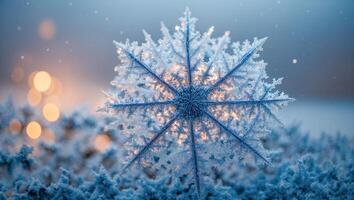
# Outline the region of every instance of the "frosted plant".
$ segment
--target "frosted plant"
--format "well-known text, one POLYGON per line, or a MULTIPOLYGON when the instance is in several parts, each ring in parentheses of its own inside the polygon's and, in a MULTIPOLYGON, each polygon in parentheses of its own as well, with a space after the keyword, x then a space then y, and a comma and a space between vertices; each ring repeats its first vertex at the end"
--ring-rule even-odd
POLYGON ((4 129, 8 125, 11 120, 15 115, 15 110, 13 105, 12 98, 8 97, 10 98, 5 99, 7 100, 3 102, 1 102, 0 107, 0 130, 4 129))
POLYGON ((159 175, 165 172, 181 177, 186 177, 186 182, 193 183, 199 197, 202 193, 203 178, 214 168, 241 161, 247 161, 253 158, 268 162, 267 153, 260 140, 270 129, 274 123, 282 124, 273 113, 276 109, 284 107, 292 99, 274 88, 281 83, 281 78, 267 83, 266 63, 258 57, 266 38, 260 39, 255 38, 253 42, 234 43, 230 41, 229 32, 218 38, 211 37, 214 27, 209 28, 206 33, 200 33, 195 28, 196 18, 192 18, 190 11, 186 9, 180 25, 175 27, 175 33, 171 34, 163 23, 161 29, 163 37, 155 43, 147 32, 143 31, 146 41, 140 45, 136 42, 114 43, 117 47, 117 51, 120 64, 115 68, 116 76, 112 83, 113 89, 105 93, 108 99, 103 109, 117 117, 114 125, 120 130, 127 160, 122 170, 123 172, 135 165, 148 170, 154 175, 159 175), (189 174, 193 176, 183 176, 189 174))

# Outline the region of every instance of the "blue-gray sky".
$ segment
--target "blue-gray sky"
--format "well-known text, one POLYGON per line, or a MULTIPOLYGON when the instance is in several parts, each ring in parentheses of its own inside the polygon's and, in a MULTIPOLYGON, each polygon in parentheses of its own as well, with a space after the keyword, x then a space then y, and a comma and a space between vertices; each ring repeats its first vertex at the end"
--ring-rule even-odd
POLYGON ((348 0, 299 0, 295 1, 277 0, 268 1, 260 0, 220 0, 216 1, 200 0, 188 1, 184 0, 174 1, 159 0, 141 1, 136 0, 122 1, 107 0, 101 1, 76 1, 20 0, 16 1, 6 0, 0 0, 0 79, 2 97, 11 90, 20 89, 27 86, 19 85, 14 87, 9 75, 15 66, 24 67, 26 75, 34 70, 44 69, 70 84, 78 84, 72 88, 84 89, 91 92, 86 98, 90 98, 101 89, 105 89, 113 78, 113 67, 118 63, 112 40, 143 40, 142 29, 146 29, 156 39, 160 37, 160 21, 164 21, 169 28, 173 29, 187 5, 191 10, 193 15, 199 19, 197 27, 200 31, 205 31, 211 26, 215 26, 215 35, 221 35, 225 31, 230 30, 232 41, 241 41, 255 37, 269 37, 261 57, 268 63, 268 71, 271 77, 285 77, 281 89, 297 99, 318 98, 354 98, 354 1, 348 0), (41 22, 47 19, 53 20, 56 29, 54 37, 50 40, 42 40, 38 34, 38 27, 41 22), (298 62, 293 64, 294 59, 298 62))

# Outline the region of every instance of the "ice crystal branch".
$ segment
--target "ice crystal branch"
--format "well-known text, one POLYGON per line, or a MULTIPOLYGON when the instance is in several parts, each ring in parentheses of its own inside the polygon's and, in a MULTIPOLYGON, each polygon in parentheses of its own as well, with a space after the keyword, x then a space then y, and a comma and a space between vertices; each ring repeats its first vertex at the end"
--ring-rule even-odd
POLYGON ((175 31, 172 35, 163 23, 161 29, 163 36, 158 42, 154 42, 149 34, 144 30, 145 42, 140 45, 136 42, 121 43, 114 41, 120 63, 115 69, 117 76, 112 82, 113 90, 107 93, 108 99, 103 110, 113 114, 117 119, 115 125, 119 124, 127 129, 122 130, 122 135, 127 138, 125 142, 127 160, 123 172, 134 165, 160 172, 164 171, 169 174, 184 174, 193 173, 192 181, 199 197, 203 192, 203 176, 209 173, 213 165, 208 165, 207 162, 222 161, 217 163, 234 162, 240 160, 246 160, 248 154, 253 155, 255 159, 260 159, 269 164, 267 153, 259 140, 270 131, 272 122, 281 123, 275 115, 274 111, 283 107, 293 99, 275 89, 276 85, 281 84, 281 78, 268 83, 265 69, 266 65, 263 61, 258 59, 260 51, 267 38, 259 39, 255 38, 253 42, 231 43, 229 32, 218 38, 211 37, 214 27, 210 28, 206 33, 201 33, 195 29, 196 18, 192 18, 190 10, 186 9, 184 16, 180 18, 181 24, 175 27, 175 31), (201 149, 202 144, 205 148, 201 149))

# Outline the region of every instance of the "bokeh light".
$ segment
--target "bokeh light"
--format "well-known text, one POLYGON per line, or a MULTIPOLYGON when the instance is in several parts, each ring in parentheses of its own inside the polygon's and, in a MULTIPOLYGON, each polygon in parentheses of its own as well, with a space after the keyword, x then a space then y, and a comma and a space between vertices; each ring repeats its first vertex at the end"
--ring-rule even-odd
POLYGON ((16 134, 20 133, 22 126, 21 122, 17 119, 12 119, 9 124, 9 130, 12 134, 16 134))
POLYGON ((103 152, 109 148, 111 144, 111 140, 110 140, 109 136, 108 136, 105 134, 100 134, 102 135, 97 135, 95 139, 94 144, 95 147, 98 151, 103 152))
POLYGON ((58 120, 60 116, 60 111, 58 107, 55 104, 49 103, 47 104, 43 107, 42 113, 46 120, 50 122, 53 122, 58 120))
POLYGON ((29 122, 26 128, 26 132, 29 138, 30 137, 32 139, 38 139, 41 135, 42 130, 41 126, 38 122, 34 121, 29 122))
POLYGON ((27 96, 27 100, 29 104, 29 105, 34 106, 35 106, 39 105, 42 99, 42 94, 35 89, 33 88, 31 88, 28 93, 27 96))
POLYGON ((11 79, 12 81, 17 83, 22 81, 24 77, 24 71, 22 67, 15 67, 12 72, 11 75, 11 79))
POLYGON ((45 40, 49 40, 53 38, 54 37, 56 32, 56 28, 55 24, 52 20, 48 19, 44 20, 39 24, 38 32, 40 37, 45 40))
POLYGON ((38 91, 43 92, 47 91, 50 88, 51 84, 51 77, 49 73, 44 71, 38 71, 34 76, 33 81, 33 85, 38 91))
POLYGON ((29 88, 35 87, 33 85, 33 81, 34 77, 37 73, 39 71, 33 71, 33 73, 32 71, 28 77, 28 84, 29 88))

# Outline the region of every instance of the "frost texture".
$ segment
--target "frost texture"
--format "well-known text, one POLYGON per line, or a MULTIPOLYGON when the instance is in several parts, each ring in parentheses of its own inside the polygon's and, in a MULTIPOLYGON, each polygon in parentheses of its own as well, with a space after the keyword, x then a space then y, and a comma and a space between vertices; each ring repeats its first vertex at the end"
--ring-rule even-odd
POLYGON ((259 159, 268 163, 268 153, 264 148, 260 140, 269 132, 272 124, 282 124, 272 112, 285 106, 292 99, 274 88, 281 83, 281 79, 267 81, 268 77, 265 70, 266 64, 263 60, 259 60, 259 55, 266 38, 260 39, 255 38, 253 42, 248 41, 232 43, 229 36, 229 32, 218 38, 212 38, 213 26, 205 33, 198 32, 195 28, 196 18, 192 18, 188 8, 180 20, 181 24, 175 27, 175 31, 172 35, 163 23, 161 29, 163 37, 155 43, 149 34, 143 31, 146 41, 140 45, 136 42, 115 43, 120 63, 115 69, 117 75, 112 82, 113 90, 106 92, 108 100, 103 110, 117 117, 113 126, 119 129, 122 136, 125 149, 124 157, 127 158, 122 172, 135 165, 148 171, 153 175, 172 174, 178 177, 187 176, 186 181, 193 184, 198 195, 202 194, 203 177, 207 176, 215 168, 228 166, 238 162, 259 159))
POLYGON ((0 104, 0 130, 6 128, 12 118, 14 117, 15 113, 13 103, 11 98, 9 98, 2 104, 0 104))
MULTIPOLYGON (((120 152, 123 148, 118 132, 123 130, 104 129, 111 120, 110 118, 89 116, 84 110, 78 110, 68 114, 62 113, 64 117, 56 123, 46 124, 41 118, 40 111, 26 107, 22 108, 9 107, 4 113, 9 113, 24 124, 36 119, 43 126, 43 130, 51 129, 55 134, 55 138, 51 140, 47 139, 44 133, 39 140, 34 141, 27 137, 24 128, 17 134, 9 133, 8 126, 2 124, 4 128, 0 129, 0 199, 23 200, 46 199, 115 199, 119 200, 142 199, 165 199, 170 200, 181 199, 196 199, 195 186, 186 183, 188 177, 175 178, 170 176, 152 176, 151 171, 145 170, 138 176, 128 173, 121 175, 118 170, 122 156, 120 152), (96 135, 106 134, 114 145, 102 153, 96 149, 93 142, 96 135), (28 145, 33 146, 33 150, 28 145)), ((323 135, 318 138, 312 138, 305 134, 299 132, 296 125, 285 130, 273 131, 262 139, 262 143, 265 149, 274 149, 273 153, 268 156, 273 165, 256 165, 238 162, 211 170, 208 177, 204 177, 203 187, 206 192, 200 199, 307 199, 353 199, 354 171, 354 141, 353 134, 341 135, 323 135)), ((0 105, 2 109, 11 104, 7 102, 0 105)))

